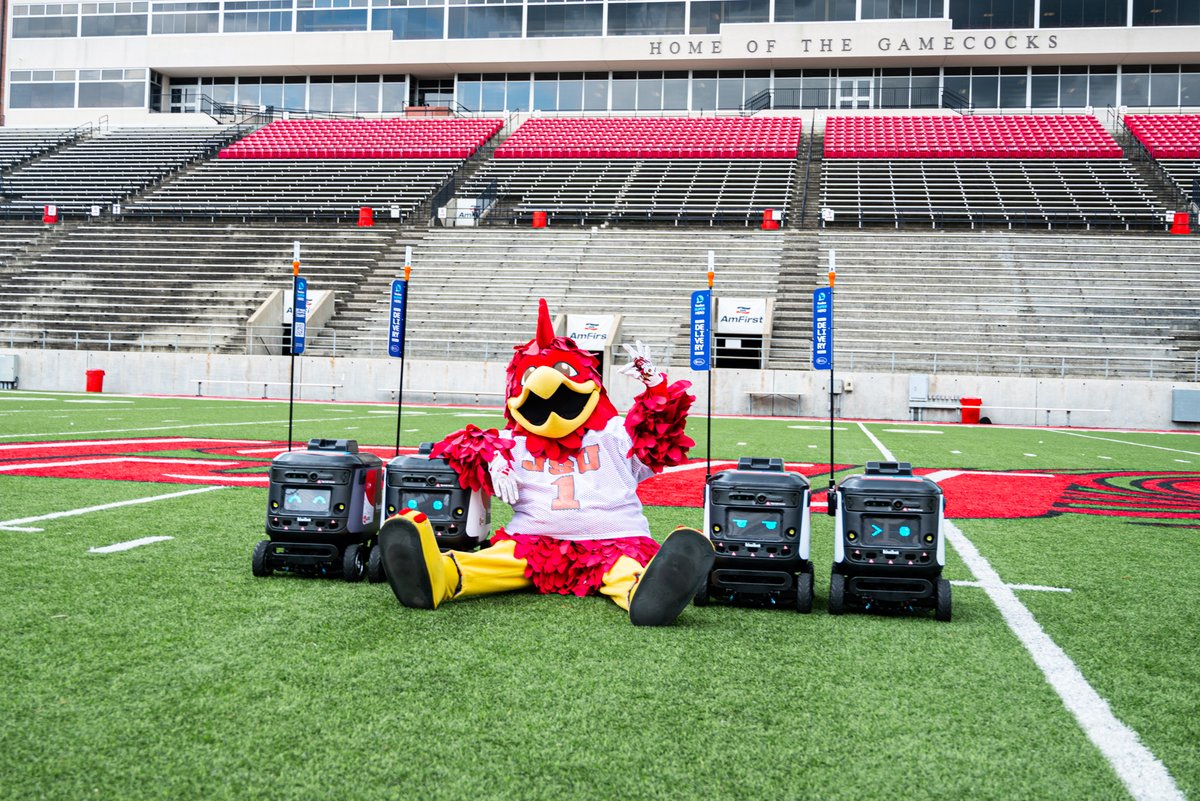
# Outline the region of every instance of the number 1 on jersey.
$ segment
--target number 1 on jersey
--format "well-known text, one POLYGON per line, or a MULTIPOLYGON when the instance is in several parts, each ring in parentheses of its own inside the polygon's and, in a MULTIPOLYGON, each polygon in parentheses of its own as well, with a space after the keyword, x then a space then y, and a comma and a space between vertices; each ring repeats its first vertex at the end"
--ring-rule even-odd
POLYGON ((575 487, 573 475, 566 475, 552 482, 552 485, 556 487, 558 491, 557 496, 551 505, 551 510, 572 510, 580 508, 580 504, 575 498, 575 487))

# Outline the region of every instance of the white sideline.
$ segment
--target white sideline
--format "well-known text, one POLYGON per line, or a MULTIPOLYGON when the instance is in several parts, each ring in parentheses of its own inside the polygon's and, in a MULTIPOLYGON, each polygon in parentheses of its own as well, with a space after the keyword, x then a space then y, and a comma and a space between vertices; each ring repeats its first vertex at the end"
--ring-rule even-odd
POLYGON ((87 553, 102 554, 106 554, 126 551, 141 546, 158 542, 174 540, 172 536, 149 536, 138 539, 110 545, 106 546, 89 548, 87 553))
MULTIPOLYGON (((951 521, 943 521, 943 528, 947 539, 1000 612, 1011 630, 1030 654, 1036 664, 1081 728, 1109 763, 1132 797, 1138 801, 1186 801, 1168 770, 1140 740, 1136 732, 1117 719, 1108 704, 1088 682, 1074 662, 1045 632, 1030 612, 966 536, 951 521)), ((859 425, 888 461, 897 461, 890 452, 860 421, 859 425)), ((941 475, 956 474, 960 471, 941 471, 941 475)))
POLYGON ((25 524, 80 515, 94 512, 164 500, 208 492, 225 488, 221 486, 206 486, 187 490, 159 495, 132 499, 106 504, 52 513, 44 515, 4 521, 0 521, 0 529, 11 527, 21 526, 25 524))
POLYGON ((1200 452, 1190 451, 1145 443, 1131 442, 1112 438, 1080 433, 1080 432, 1057 429, 1051 429, 1058 433, 1089 439, 1119 444, 1153 449, 1195 456, 1200 456, 1200 452))

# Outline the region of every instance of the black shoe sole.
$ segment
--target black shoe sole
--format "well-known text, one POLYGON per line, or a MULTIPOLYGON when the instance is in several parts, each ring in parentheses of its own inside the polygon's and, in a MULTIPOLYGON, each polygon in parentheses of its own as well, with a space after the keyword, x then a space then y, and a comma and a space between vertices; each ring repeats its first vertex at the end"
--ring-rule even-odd
POLYGON ((426 566, 419 533, 413 523, 403 517, 392 517, 385 521, 380 530, 379 539, 385 574, 393 592, 401 604, 408 608, 434 609, 433 594, 430 577, 426 566))
POLYGON ((668 537, 641 577, 630 605, 630 619, 635 626, 660 626, 672 624, 692 600, 702 583, 706 581, 715 559, 715 554, 711 544, 701 533, 693 529, 677 529, 668 537))

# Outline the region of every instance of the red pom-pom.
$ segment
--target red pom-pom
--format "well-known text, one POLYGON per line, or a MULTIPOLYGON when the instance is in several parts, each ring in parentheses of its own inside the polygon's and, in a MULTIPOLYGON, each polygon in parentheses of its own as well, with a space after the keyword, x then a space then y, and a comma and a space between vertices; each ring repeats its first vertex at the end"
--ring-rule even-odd
POLYGON ((687 459, 687 450, 696 443, 685 433, 687 416, 695 397, 685 391, 692 385, 687 381, 678 381, 664 388, 656 387, 637 396, 625 419, 625 424, 633 444, 627 456, 635 457, 655 472, 659 472, 665 467, 681 464, 687 459))
POLYGON ((595 540, 562 540, 547 536, 508 534, 501 526, 491 539, 493 544, 506 540, 515 541, 514 556, 527 561, 525 573, 540 593, 583 596, 599 592, 604 576, 622 556, 627 556, 645 566, 661 547, 654 539, 642 536, 595 540))
POLYGON ((513 440, 501 437, 496 429, 483 430, 472 424, 468 424, 465 429, 451 434, 433 446, 430 456, 434 458, 443 458, 457 474, 463 487, 469 490, 481 490, 490 495, 494 493, 488 469, 491 462, 499 452, 511 461, 511 448, 516 444, 513 440))

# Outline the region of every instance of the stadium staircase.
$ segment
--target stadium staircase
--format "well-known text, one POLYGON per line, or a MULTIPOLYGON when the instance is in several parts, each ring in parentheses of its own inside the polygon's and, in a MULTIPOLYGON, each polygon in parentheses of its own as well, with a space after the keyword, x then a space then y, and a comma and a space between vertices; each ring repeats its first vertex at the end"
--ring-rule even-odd
MULTIPOLYGON (((1133 377, 1196 381, 1200 363, 1196 334, 1200 327, 1200 254, 1187 238, 1084 233, 844 232, 827 229, 820 233, 820 252, 837 249, 836 350, 840 369, 893 372, 958 372, 978 374, 1133 377)), ((774 367, 807 368, 808 352, 798 347, 790 353, 772 351, 774 367)), ((810 280, 811 271, 798 277, 788 273, 787 281, 810 280)))
POLYGON ((812 226, 786 229, 781 260, 780 278, 777 290, 766 367, 781 369, 808 369, 812 348, 812 322, 813 290, 828 283, 820 260, 817 230, 812 226))
MULTIPOLYGON (((333 289, 335 303, 349 296, 395 239, 395 231, 386 227, 371 228, 229 224, 152 224, 128 220, 117 222, 78 224, 56 230, 53 236, 11 261, 0 282, 0 343, 36 347, 245 352, 245 323, 275 288, 290 288, 294 240, 302 242, 302 273, 309 278, 311 290, 333 289)), ((314 329, 309 338, 318 343, 322 332, 314 329)))

